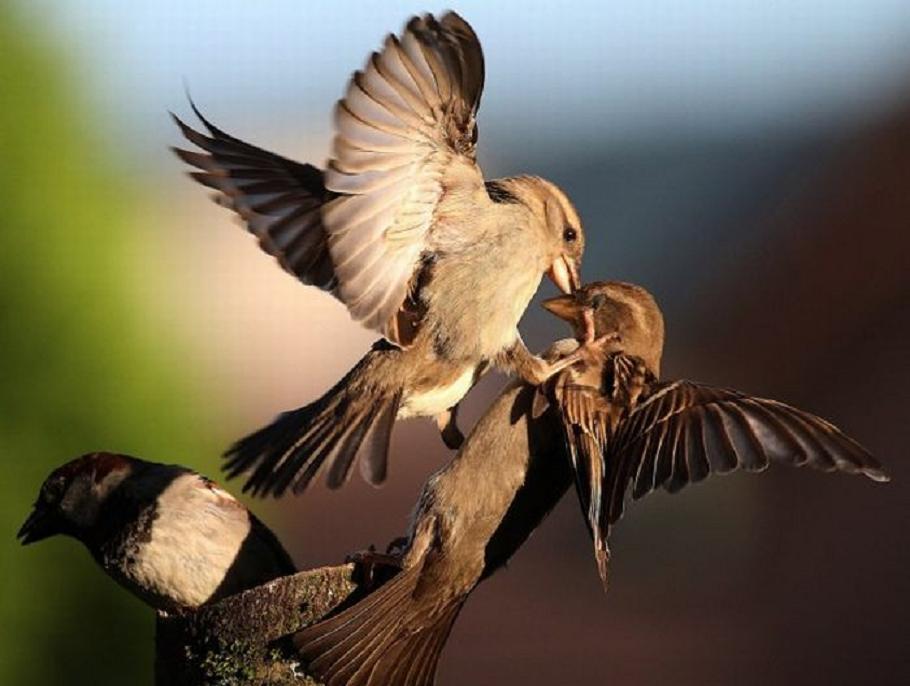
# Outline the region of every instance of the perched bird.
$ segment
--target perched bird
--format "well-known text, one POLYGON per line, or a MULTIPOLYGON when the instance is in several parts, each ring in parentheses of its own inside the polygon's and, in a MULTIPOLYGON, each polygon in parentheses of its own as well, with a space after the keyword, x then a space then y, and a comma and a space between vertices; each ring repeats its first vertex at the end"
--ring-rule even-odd
MULTIPOLYGON (((427 686, 434 683, 438 659, 452 626, 465 600, 480 581, 504 565, 570 487, 573 474, 559 429, 559 418, 551 409, 538 417, 531 416, 536 387, 518 382, 501 393, 475 427, 454 459, 427 482, 417 506, 403 551, 394 556, 375 555, 376 561, 401 568, 395 576, 361 601, 333 617, 300 631, 292 640, 310 674, 327 686, 427 686)), ((578 343, 569 339, 554 346, 546 356, 551 361, 572 353, 578 343)))
POLYGON ((887 475, 868 451, 827 421, 783 403, 687 381, 660 381, 660 364, 664 341, 664 321, 657 303, 645 289, 632 284, 612 281, 587 284, 573 295, 556 297, 543 303, 549 311, 571 323, 577 337, 589 336, 592 323, 599 343, 588 347, 580 360, 549 380, 543 390, 559 409, 576 477, 577 491, 593 537, 599 572, 606 586, 609 552, 607 544, 610 528, 622 515, 628 489, 636 500, 660 487, 672 493, 713 473, 727 473, 740 468, 760 472, 774 462, 863 475, 877 481, 888 481, 887 475))
POLYGON ((385 336, 337 385, 313 403, 278 416, 272 424, 237 442, 226 454, 228 475, 250 473, 245 488, 259 494, 281 495, 289 487, 300 493, 323 468, 331 488, 344 483, 362 446, 361 472, 375 485, 385 480, 391 426, 399 418, 434 417, 448 447, 456 448, 464 439, 456 424, 457 405, 489 364, 536 384, 570 361, 551 364, 528 352, 516 327, 545 272, 564 293, 575 288, 585 240, 579 216, 564 192, 545 179, 523 175, 486 182, 476 161, 477 115, 484 81, 484 57, 474 30, 452 11, 438 20, 431 15, 411 18, 399 38, 392 34, 351 79, 335 110, 336 137, 326 170, 292 161, 238 140, 211 124, 193 107, 208 133, 197 132, 175 117, 183 135, 201 151, 174 150, 186 162, 196 168, 192 178, 216 190, 216 200, 237 213, 263 249, 299 280, 334 293, 355 320, 385 336))
POLYGON ((81 541, 104 570, 116 581, 160 613, 195 608, 295 572, 294 564, 274 534, 235 498, 208 479, 184 467, 149 462, 123 455, 96 451, 76 459, 54 470, 43 483, 32 511, 17 536, 26 545, 60 533, 81 541))

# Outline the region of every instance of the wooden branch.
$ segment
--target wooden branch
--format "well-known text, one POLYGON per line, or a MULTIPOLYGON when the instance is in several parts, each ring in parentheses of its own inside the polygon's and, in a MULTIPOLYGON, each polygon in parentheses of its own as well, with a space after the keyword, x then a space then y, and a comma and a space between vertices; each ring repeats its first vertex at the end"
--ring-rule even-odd
POLYGON ((252 684, 275 686, 317 684, 304 671, 289 649, 289 636, 303 627, 316 622, 348 599, 356 600, 358 586, 354 579, 354 565, 346 565, 310 570, 276 580, 191 612, 175 615, 159 615, 156 629, 155 683, 161 686, 237 686, 252 684))

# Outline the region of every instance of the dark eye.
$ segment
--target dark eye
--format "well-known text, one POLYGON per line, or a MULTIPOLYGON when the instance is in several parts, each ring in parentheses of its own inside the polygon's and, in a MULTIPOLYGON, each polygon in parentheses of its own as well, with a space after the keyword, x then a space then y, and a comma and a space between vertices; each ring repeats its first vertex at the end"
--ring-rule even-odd
POLYGON ((577 240, 577 232, 574 228, 568 227, 564 231, 563 235, 565 242, 573 242, 577 240))
POLYGON ((46 483, 41 492, 40 496, 43 501, 48 504, 53 504, 57 502, 62 498, 65 487, 64 480, 56 478, 46 483))

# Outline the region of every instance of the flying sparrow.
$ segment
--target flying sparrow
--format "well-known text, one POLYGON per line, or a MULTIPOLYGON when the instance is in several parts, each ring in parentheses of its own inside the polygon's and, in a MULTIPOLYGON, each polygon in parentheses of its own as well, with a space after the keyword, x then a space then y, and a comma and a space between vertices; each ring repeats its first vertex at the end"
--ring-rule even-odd
POLYGON ((589 337, 592 324, 601 351, 589 346, 582 359, 549 380, 543 389, 559 408, 575 473, 578 494, 592 534, 599 573, 606 586, 609 553, 607 542, 611 526, 621 517, 628 490, 635 500, 661 487, 672 493, 713 473, 726 473, 739 469, 761 472, 774 462, 863 475, 880 482, 889 478, 868 451, 824 419, 780 402, 682 380, 660 381, 660 364, 664 341, 664 320, 656 301, 645 289, 633 284, 612 281, 588 284, 571 296, 554 297, 543 304, 551 312, 569 322, 579 338, 589 337))
POLYGON ((335 140, 326 169, 295 162, 235 139, 206 120, 193 106, 208 134, 198 132, 176 119, 185 137, 202 151, 174 150, 185 162, 197 168, 190 176, 217 191, 216 200, 236 212, 264 250, 301 281, 333 292, 357 321, 385 336, 337 385, 310 405, 280 415, 273 423, 234 444, 226 454, 228 475, 250 473, 245 489, 278 496, 290 487, 300 493, 323 468, 331 488, 346 482, 359 451, 362 475, 374 485, 385 480, 390 429, 397 418, 434 417, 448 447, 457 447, 463 439, 456 423, 457 405, 489 364, 536 384, 570 361, 551 364, 528 352, 516 327, 545 272, 566 293, 575 288, 585 240, 580 219, 570 200, 553 183, 531 175, 485 181, 475 157, 476 119, 484 81, 484 57, 474 30, 453 11, 438 20, 431 15, 411 18, 400 36, 389 35, 382 46, 351 79, 335 110, 335 140))
POLYGON ((242 504, 210 480, 185 467, 154 463, 123 455, 99 452, 82 456, 52 471, 43 484, 31 513, 17 535, 25 545, 59 534, 70 536, 82 542, 105 572, 128 590, 159 612, 173 612, 197 607, 295 572, 294 564, 274 534, 242 504))

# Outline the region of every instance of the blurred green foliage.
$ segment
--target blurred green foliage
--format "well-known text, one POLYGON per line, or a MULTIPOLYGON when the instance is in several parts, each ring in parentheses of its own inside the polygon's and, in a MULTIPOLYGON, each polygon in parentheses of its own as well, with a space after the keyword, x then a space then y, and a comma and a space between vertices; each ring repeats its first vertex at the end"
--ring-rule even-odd
POLYGON ((214 455, 216 446, 207 444, 196 430, 206 426, 192 392, 180 378, 179 351, 173 350, 166 331, 157 331, 144 317, 131 286, 153 274, 143 266, 144 241, 130 188, 124 183, 89 114, 62 60, 7 3, 0 3, 0 207, 3 215, 0 230, 0 449, 4 466, 0 502, 0 616, 5 624, 0 649, 0 684, 104 684, 147 683, 151 681, 153 614, 106 578, 81 547, 72 540, 55 539, 22 549, 13 538, 44 478, 52 468, 84 452, 107 448, 153 459, 198 465, 200 455, 214 455))

